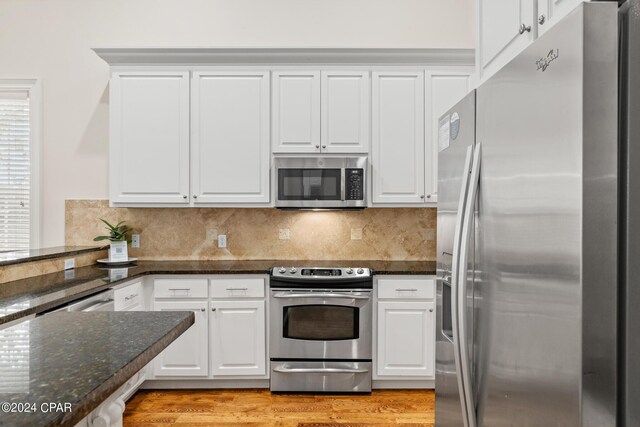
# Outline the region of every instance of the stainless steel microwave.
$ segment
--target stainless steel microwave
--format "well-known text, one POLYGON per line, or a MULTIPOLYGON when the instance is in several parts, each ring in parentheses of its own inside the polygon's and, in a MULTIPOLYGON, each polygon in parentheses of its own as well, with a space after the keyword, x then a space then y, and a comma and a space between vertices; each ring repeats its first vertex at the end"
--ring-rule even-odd
POLYGON ((275 181, 275 204, 276 208, 301 209, 364 209, 367 205, 367 157, 320 157, 316 156, 296 157, 274 156, 275 181))

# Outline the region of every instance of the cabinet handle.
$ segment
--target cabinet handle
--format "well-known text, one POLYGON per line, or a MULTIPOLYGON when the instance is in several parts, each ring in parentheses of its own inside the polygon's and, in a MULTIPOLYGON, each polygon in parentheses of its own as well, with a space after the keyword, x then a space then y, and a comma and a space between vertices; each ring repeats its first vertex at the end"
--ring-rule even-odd
POLYGON ((205 308, 201 308, 200 310, 201 312, 205 312, 207 310, 205 308))
POLYGON ((419 290, 415 288, 408 289, 410 288, 397 288, 396 291, 399 292, 416 292, 419 290))
POLYGON ((169 288, 170 291, 188 291, 186 292, 190 291, 190 288, 169 288))
POLYGON ((214 312, 216 311, 216 308, 212 308, 211 311, 214 312))
POLYGON ((546 17, 543 13, 541 16, 540 14, 538 21, 540 25, 544 25, 544 24, 546 21, 546 17))
POLYGON ((126 302, 127 301, 134 298, 138 296, 138 294, 132 294, 129 296, 125 297, 126 302))
POLYGON ((521 24, 520 28, 519 29, 519 34, 524 34, 526 32, 530 32, 531 30, 531 26, 526 26, 525 24, 521 24))
POLYGON ((248 288, 244 287, 246 288, 226 288, 227 291, 248 291, 248 288))

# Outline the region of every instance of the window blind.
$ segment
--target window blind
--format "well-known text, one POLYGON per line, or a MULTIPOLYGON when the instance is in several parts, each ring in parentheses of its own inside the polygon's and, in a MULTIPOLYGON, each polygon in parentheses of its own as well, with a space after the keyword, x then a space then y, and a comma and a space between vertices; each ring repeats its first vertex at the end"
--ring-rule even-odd
POLYGON ((0 91, 0 250, 7 250, 28 249, 30 244, 30 117, 28 92, 4 92, 0 91))

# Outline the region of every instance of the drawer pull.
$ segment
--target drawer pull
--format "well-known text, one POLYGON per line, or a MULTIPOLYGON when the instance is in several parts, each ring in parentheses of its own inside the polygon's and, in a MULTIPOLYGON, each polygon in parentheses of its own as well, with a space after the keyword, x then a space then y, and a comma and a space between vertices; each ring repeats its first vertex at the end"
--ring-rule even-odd
POLYGON ((415 288, 397 288, 396 291, 399 292, 416 292, 419 290, 415 288))
POLYGON ((248 288, 244 287, 245 288, 226 288, 227 291, 248 291, 248 288))
POLYGON ((189 292, 190 290, 190 288, 169 288, 170 291, 185 291, 189 292))
POLYGON ((128 301, 138 296, 138 294, 132 294, 129 296, 125 297, 125 300, 128 301))

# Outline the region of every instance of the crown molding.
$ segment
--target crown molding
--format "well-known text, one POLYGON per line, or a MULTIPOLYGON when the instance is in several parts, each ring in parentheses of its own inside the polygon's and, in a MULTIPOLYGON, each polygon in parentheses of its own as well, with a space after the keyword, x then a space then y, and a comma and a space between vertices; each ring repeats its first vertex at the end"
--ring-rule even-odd
POLYGON ((251 65, 270 64, 293 65, 411 65, 475 65, 475 49, 389 48, 204 48, 200 47, 170 48, 151 47, 143 48, 117 48, 109 47, 91 49, 102 59, 112 66, 171 65, 251 65))

